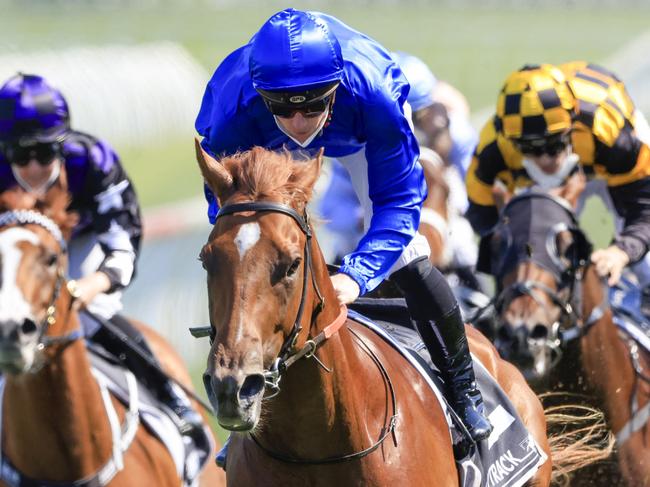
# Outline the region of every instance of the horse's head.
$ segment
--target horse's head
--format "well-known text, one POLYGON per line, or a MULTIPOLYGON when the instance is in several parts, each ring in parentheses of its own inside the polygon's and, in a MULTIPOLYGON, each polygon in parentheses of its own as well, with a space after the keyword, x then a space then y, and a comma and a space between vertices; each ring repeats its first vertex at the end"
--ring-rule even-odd
POLYGON ((197 141, 197 158, 205 181, 217 196, 221 209, 207 244, 203 247, 200 258, 207 273, 212 343, 204 383, 220 424, 230 430, 252 430, 259 420, 266 379, 278 373, 276 360, 293 347, 295 340, 304 341, 304 336, 298 337, 300 322, 309 323, 314 311, 314 294, 308 275, 311 246, 306 236, 310 231, 305 210, 319 172, 322 155, 308 161, 294 162, 289 153, 277 153, 257 148, 217 162, 201 149, 197 141))
POLYGON ((47 200, 39 199, 19 188, 15 188, 0 195, 0 370, 4 373, 18 374, 32 370, 39 364, 40 352, 43 348, 43 338, 49 325, 54 322, 55 304, 67 265, 66 242, 76 219, 67 214, 68 194, 60 188, 49 192, 47 200))
POLYGON ((563 200, 541 192, 530 191, 513 197, 503 210, 498 224, 491 233, 483 238, 481 244, 478 268, 495 276, 497 283, 498 296, 495 304, 500 318, 495 344, 503 357, 516 363, 529 378, 539 378, 546 375, 559 356, 562 330, 574 325, 580 311, 581 290, 576 288, 580 275, 589 259, 591 246, 579 227, 571 207, 563 200))

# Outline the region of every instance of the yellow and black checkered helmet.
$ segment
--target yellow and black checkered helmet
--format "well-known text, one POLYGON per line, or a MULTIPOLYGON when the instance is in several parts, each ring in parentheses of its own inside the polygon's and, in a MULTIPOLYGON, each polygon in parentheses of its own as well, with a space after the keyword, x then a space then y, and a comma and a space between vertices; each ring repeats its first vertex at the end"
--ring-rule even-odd
POLYGON ((496 127, 507 139, 536 139, 568 131, 571 127, 575 104, 575 99, 567 83, 564 75, 560 69, 550 64, 527 65, 508 76, 498 97, 496 113, 496 127))

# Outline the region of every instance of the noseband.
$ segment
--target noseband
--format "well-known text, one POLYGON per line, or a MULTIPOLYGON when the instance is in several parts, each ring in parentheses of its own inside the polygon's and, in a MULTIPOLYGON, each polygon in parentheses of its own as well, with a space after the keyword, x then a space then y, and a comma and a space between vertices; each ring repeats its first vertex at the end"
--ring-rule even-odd
MULTIPOLYGON (((67 253, 67 244, 59 227, 53 220, 38 212, 31 210, 13 210, 0 214, 0 228, 11 225, 25 226, 31 224, 37 225, 43 228, 51 234, 57 242, 63 254, 67 253)), ((75 330, 66 335, 53 337, 45 336, 45 333, 49 327, 55 324, 56 302, 59 296, 62 283, 64 279, 63 270, 59 267, 57 271, 57 277, 51 302, 47 308, 46 316, 41 324, 37 348, 41 350, 52 345, 69 343, 83 337, 83 333, 81 329, 75 330)))

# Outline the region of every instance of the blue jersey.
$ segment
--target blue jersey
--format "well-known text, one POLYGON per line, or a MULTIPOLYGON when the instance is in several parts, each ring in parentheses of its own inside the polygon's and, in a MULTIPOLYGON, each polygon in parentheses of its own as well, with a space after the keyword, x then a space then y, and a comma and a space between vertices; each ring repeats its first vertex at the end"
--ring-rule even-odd
MULTIPOLYGON (((415 234, 419 223, 420 208, 426 195, 426 184, 418 161, 419 149, 403 107, 408 94, 409 86, 400 69, 386 50, 373 40, 347 26, 333 17, 318 13, 313 13, 326 22, 340 43, 344 62, 343 78, 338 88, 330 122, 306 149, 314 152, 323 146, 327 157, 341 157, 364 150, 368 166, 368 180, 369 196, 373 203, 373 215, 369 229, 354 252, 345 257, 341 270, 358 282, 362 294, 376 287, 384 278, 415 234)), ((250 43, 229 55, 216 70, 208 84, 196 122, 196 129, 204 138, 202 147, 218 157, 259 146, 274 150, 283 149, 296 150, 301 148, 278 128, 274 118, 253 86, 249 70, 249 58, 251 47, 250 43)), ((218 207, 213 194, 207 188, 206 197, 210 203, 209 216, 213 223, 218 207)))

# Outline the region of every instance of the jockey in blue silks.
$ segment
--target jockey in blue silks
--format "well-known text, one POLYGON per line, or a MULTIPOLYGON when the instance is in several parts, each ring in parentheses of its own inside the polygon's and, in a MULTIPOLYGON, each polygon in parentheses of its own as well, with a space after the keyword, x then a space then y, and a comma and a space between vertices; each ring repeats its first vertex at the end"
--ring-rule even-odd
MULTIPOLYGON (((437 79, 426 64, 415 56, 401 52, 393 52, 392 56, 399 65, 410 86, 407 100, 412 110, 412 119, 421 150, 432 149, 438 156, 432 153, 428 159, 445 161, 444 176, 449 187, 448 240, 448 269, 457 273, 465 283, 476 289, 481 288, 473 274, 478 255, 478 249, 471 226, 463 216, 469 204, 464 180, 474 149, 478 142, 478 134, 469 121, 469 109, 462 94, 446 83, 437 79)), ((326 230, 332 234, 333 251, 336 257, 355 247, 363 232, 355 226, 354 216, 359 204, 348 196, 353 190, 347 171, 336 161, 332 161, 331 175, 323 197, 318 204, 319 212, 326 222, 326 230)), ((439 216, 423 212, 421 222, 437 220, 439 216)))
MULTIPOLYGON (((348 303, 376 287, 389 275, 404 291, 409 310, 434 361, 443 374, 450 403, 477 441, 486 438, 493 428, 484 416, 481 395, 477 388, 459 306, 444 277, 428 261, 428 243, 417 231, 422 203, 426 195, 425 179, 418 161, 419 149, 412 130, 407 99, 409 86, 399 67, 382 46, 333 17, 319 13, 287 9, 272 16, 246 45, 231 53, 218 67, 208 84, 196 122, 196 129, 203 137, 203 147, 218 158, 259 145, 274 150, 299 150, 314 153, 323 146, 326 156, 337 158, 348 170, 365 214, 366 233, 355 250, 344 258, 339 273, 331 277, 340 302, 348 303)), ((210 219, 213 223, 218 207, 214 195, 206 188, 210 219)))
POLYGON ((100 320, 108 320, 130 340, 154 358, 141 332, 118 312, 122 309, 121 291, 129 285, 134 275, 142 231, 139 202, 130 180, 117 155, 106 142, 71 128, 69 107, 62 93, 41 76, 17 73, 0 87, 0 193, 19 187, 39 198, 58 182, 61 174, 65 172, 70 200, 68 210, 77 213, 79 218, 68 244, 68 289, 74 300, 74 308, 88 309, 92 314, 81 313, 80 319, 86 339, 101 345, 120 359, 139 379, 144 381, 156 396, 177 414, 179 430, 203 442, 203 418, 193 409, 186 395, 169 379, 153 373, 143 357, 101 325, 100 320))

